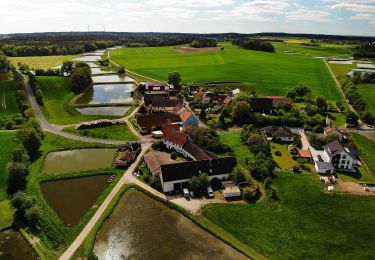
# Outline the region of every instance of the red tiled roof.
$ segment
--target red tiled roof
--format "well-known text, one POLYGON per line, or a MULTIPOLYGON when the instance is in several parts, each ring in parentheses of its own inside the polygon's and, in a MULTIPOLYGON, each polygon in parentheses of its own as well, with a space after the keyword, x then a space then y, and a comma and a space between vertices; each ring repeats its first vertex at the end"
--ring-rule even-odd
POLYGON ((180 125, 178 124, 164 124, 166 125, 162 125, 161 128, 162 132, 164 133, 168 131, 174 131, 179 132, 180 130, 180 125))
POLYGON ((272 99, 274 103, 279 104, 287 103, 291 103, 292 101, 291 99, 283 96, 268 96, 265 98, 272 99))
POLYGON ((185 111, 184 113, 180 114, 180 117, 182 121, 185 121, 193 114, 189 111, 185 111))
POLYGON ((195 95, 196 98, 203 98, 205 96, 205 92, 204 92, 201 90, 199 90, 195 95))
POLYGON ((298 153, 299 157, 304 158, 311 158, 311 154, 310 154, 309 150, 299 150, 298 153))
POLYGON ((188 136, 184 133, 175 131, 171 130, 173 131, 166 131, 163 135, 162 139, 178 145, 184 145, 188 140, 188 136))
POLYGON ((231 103, 232 99, 230 96, 228 96, 224 99, 223 104, 226 105, 227 105, 231 103))
POLYGON ((157 175, 159 174, 160 164, 155 155, 153 152, 149 152, 144 155, 144 159, 153 176, 157 175))

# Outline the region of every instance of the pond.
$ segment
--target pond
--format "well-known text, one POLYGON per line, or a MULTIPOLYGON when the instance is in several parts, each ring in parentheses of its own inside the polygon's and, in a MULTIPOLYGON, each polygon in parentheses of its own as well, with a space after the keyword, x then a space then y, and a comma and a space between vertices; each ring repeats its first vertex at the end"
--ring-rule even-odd
POLYGON ((83 115, 92 115, 111 116, 122 116, 126 114, 126 112, 130 110, 131 108, 131 106, 114 106, 110 107, 93 107, 77 108, 77 111, 81 113, 83 115))
POLYGON ((101 59, 101 56, 97 55, 84 55, 86 56, 81 56, 77 58, 72 59, 72 61, 90 62, 93 62, 101 59))
POLYGON ((41 190, 44 197, 49 204, 56 212, 65 225, 73 225, 78 223, 83 216, 94 204, 98 197, 104 190, 108 184, 109 175, 98 175, 96 176, 92 176, 44 182, 41 183, 41 190))
POLYGON ((94 250, 99 259, 246 259, 243 255, 199 227, 194 223, 176 211, 138 191, 131 189, 122 197, 111 215, 104 223, 97 235, 94 250))
POLYGON ((134 82, 134 79, 130 77, 123 75, 124 76, 120 76, 116 74, 110 74, 112 75, 108 75, 94 76, 92 78, 94 83, 117 83, 134 82))
POLYGON ((111 167, 112 163, 116 150, 117 149, 77 149, 73 150, 69 150, 53 152, 49 153, 44 159, 42 167, 41 172, 45 173, 49 173, 56 174, 61 173, 76 172, 111 167))
MULTIPOLYGON (((91 67, 91 68, 92 75, 105 74, 109 74, 114 72, 112 71, 108 71, 107 69, 107 71, 97 67, 91 67)), ((117 77, 117 74, 116 75, 117 77)))
POLYGON ((78 104, 105 104, 122 103, 133 102, 134 100, 131 95, 131 92, 135 90, 136 86, 130 83, 124 84, 105 84, 95 85, 79 97, 76 102, 78 104))
POLYGON ((91 69, 94 68, 99 68, 99 66, 93 62, 85 62, 91 69))
POLYGON ((27 259, 29 260, 38 259, 38 256, 32 248, 24 239, 21 234, 13 230, 6 230, 0 233, 0 259, 12 259, 16 260, 21 259, 27 259))

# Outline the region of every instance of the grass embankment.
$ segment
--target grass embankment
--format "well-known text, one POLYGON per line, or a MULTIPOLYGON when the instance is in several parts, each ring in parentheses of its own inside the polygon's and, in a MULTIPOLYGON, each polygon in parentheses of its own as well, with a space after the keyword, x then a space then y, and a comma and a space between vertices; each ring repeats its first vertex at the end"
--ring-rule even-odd
POLYGON ((241 204, 209 205, 203 209, 203 215, 233 235, 244 243, 250 246, 267 257, 274 259, 333 259, 337 258, 346 259, 371 259, 375 253, 373 245, 375 238, 375 200, 371 197, 331 195, 326 194, 321 191, 321 185, 315 173, 298 175, 289 173, 277 173, 274 184, 278 191, 280 202, 273 206, 264 201, 256 204, 241 204))
MULTIPOLYGON (((111 173, 112 174, 120 174, 124 171, 120 171, 112 169, 105 169, 82 172, 55 175, 41 174, 40 169, 45 155, 49 152, 53 151, 79 148, 102 147, 114 147, 109 145, 103 145, 83 143, 67 139, 48 133, 47 133, 40 151, 40 154, 37 160, 30 165, 30 174, 28 178, 28 184, 26 189, 26 193, 36 197, 37 203, 42 207, 43 213, 41 223, 41 229, 35 234, 40 239, 40 243, 36 246, 40 249, 38 251, 45 259, 56 259, 66 248, 73 240, 82 229, 97 209, 97 207, 94 207, 87 211, 78 224, 71 226, 65 226, 56 213, 49 205, 43 197, 40 187, 40 182, 43 181, 94 175, 111 173)), ((119 178, 116 178, 115 181, 108 185, 107 187, 97 199, 95 204, 99 206, 108 194, 119 178)))
POLYGON ((197 215, 193 214, 179 206, 166 200, 160 198, 138 186, 133 184, 129 184, 122 187, 122 188, 116 195, 99 220, 84 241, 80 247, 75 253, 74 258, 87 256, 92 250, 94 246, 97 232, 99 231, 104 222, 111 214, 119 201, 126 191, 130 189, 130 188, 134 188, 140 191, 158 201, 179 212, 199 226, 216 237, 220 239, 237 250, 252 258, 257 259, 265 259, 262 255, 257 252, 244 244, 235 237, 230 234, 221 228, 210 221, 197 215))
POLYGON ((65 55, 63 56, 42 56, 22 57, 9 57, 9 59, 16 67, 19 62, 29 65, 30 68, 39 69, 49 69, 62 64, 65 61, 71 60, 72 59, 78 57, 78 55, 65 55))
POLYGON ((220 141, 224 144, 230 147, 233 151, 235 156, 236 156, 238 163, 243 164, 243 166, 246 162, 246 159, 252 159, 254 156, 250 149, 247 145, 242 144, 241 139, 241 133, 239 132, 230 132, 226 133, 221 133, 220 136, 220 141))
POLYGON ((364 161, 368 168, 372 175, 368 177, 370 178, 371 176, 372 181, 375 181, 375 142, 374 142, 370 140, 365 137, 355 133, 354 134, 353 132, 352 137, 357 147, 358 151, 359 154, 364 161))
POLYGON ((55 124, 72 124, 104 118, 104 116, 95 116, 83 115, 78 112, 75 107, 71 102, 75 96, 71 89, 71 84, 68 78, 60 77, 49 77, 37 77, 38 83, 39 84, 44 96, 44 104, 41 108, 44 115, 48 122, 55 124))
POLYGON ((5 170, 6 165, 11 159, 11 154, 16 145, 14 141, 16 137, 15 133, 7 133, 3 132, 5 133, 0 133, 0 230, 8 228, 12 225, 13 219, 13 215, 14 211, 10 203, 9 198, 7 194, 7 179, 8 177, 5 170))
POLYGON ((329 72, 322 60, 303 55, 288 55, 279 51, 276 53, 269 53, 258 51, 244 50, 232 45, 229 43, 220 43, 226 49, 219 51, 182 53, 175 51, 176 46, 141 48, 125 48, 111 51, 111 59, 116 62, 135 72, 154 78, 165 81, 169 72, 174 71, 178 71, 182 74, 183 82, 231 81, 236 80, 242 81, 249 85, 249 89, 256 90, 258 95, 285 95, 293 87, 301 82, 305 83, 311 87, 314 95, 322 95, 331 100, 341 100, 342 98, 329 72))
POLYGON ((375 84, 361 84, 357 86, 358 92, 366 104, 368 108, 368 111, 373 115, 371 116, 375 117, 375 84))
POLYGON ((137 140, 137 139, 126 124, 124 125, 115 125, 103 127, 91 128, 92 129, 77 130, 73 127, 70 127, 63 130, 65 132, 71 133, 75 135, 92 137, 94 138, 103 139, 116 140, 133 141, 137 140))
POLYGON ((0 81, 0 117, 9 117, 19 113, 18 107, 17 105, 15 93, 16 89, 14 87, 14 81, 0 81))

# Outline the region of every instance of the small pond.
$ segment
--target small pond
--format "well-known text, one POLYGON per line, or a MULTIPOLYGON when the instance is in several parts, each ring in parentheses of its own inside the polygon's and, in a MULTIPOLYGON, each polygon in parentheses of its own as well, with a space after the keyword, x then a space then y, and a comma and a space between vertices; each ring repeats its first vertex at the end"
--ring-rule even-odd
POLYGON ((77 108, 77 111, 81 113, 83 115, 93 115, 112 116, 121 116, 125 115, 126 112, 130 110, 131 106, 113 106, 111 107, 93 107, 77 108))
POLYGON ((91 69, 94 68, 99 68, 99 66, 93 62, 85 62, 91 69))
POLYGON ((109 74, 114 72, 112 71, 108 71, 100 69, 102 68, 95 67, 91 67, 91 68, 92 75, 105 74, 109 74))
POLYGON ((77 99, 76 104, 108 104, 133 102, 134 100, 131 95, 131 92, 136 88, 135 84, 127 83, 125 84, 103 84, 95 85, 89 90, 84 93, 77 99))
POLYGON ((38 259, 37 255, 30 245, 25 241, 21 234, 13 230, 6 230, 0 233, 0 259, 7 259, 12 260, 25 259, 29 260, 38 259))
POLYGON ((92 78, 94 83, 121 83, 130 82, 134 82, 134 79, 130 77, 123 75, 125 76, 120 76, 116 74, 112 74, 110 75, 93 76, 92 78))
POLYGON ((81 56, 77 58, 72 59, 72 61, 90 62, 93 62, 101 59, 101 56, 97 55, 88 55, 84 56, 81 56))
POLYGON ((111 167, 112 163, 116 150, 117 149, 77 149, 73 150, 69 150, 53 152, 49 153, 44 159, 41 172, 46 173, 51 173, 55 174, 62 173, 74 172, 97 169, 111 167))
POLYGON ((109 175, 99 175, 95 176, 92 176, 44 182, 41 183, 41 190, 44 197, 51 207, 54 209, 65 225, 73 225, 79 222, 82 217, 94 204, 98 197, 108 185, 109 175))
POLYGON ((346 60, 342 61, 338 60, 331 60, 333 61, 328 61, 328 63, 333 64, 345 64, 343 65, 347 64, 345 65, 353 64, 353 61, 351 60, 346 60))
POLYGON ((211 259, 246 259, 243 255, 199 227, 194 223, 176 211, 138 191, 132 189, 126 192, 119 202, 111 215, 104 223, 97 235, 94 250, 99 259, 211 259))

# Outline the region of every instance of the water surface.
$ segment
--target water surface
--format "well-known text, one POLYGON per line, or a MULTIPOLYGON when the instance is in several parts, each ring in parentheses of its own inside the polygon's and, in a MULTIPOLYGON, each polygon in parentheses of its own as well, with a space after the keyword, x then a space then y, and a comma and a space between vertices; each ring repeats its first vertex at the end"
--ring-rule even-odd
POLYGON ((91 89, 84 93, 77 99, 76 104, 105 104, 122 103, 133 102, 134 100, 131 95, 131 92, 136 88, 134 84, 128 83, 123 84, 104 84, 94 85, 91 89))
POLYGON ((94 206, 95 201, 108 184, 109 175, 100 175, 96 176, 92 176, 60 180, 43 182, 40 184, 42 193, 44 197, 51 207, 54 209, 65 225, 73 225, 79 222, 81 218, 90 208, 94 206))
MULTIPOLYGON (((107 69, 107 71, 97 67, 92 67, 91 69, 92 75, 105 74, 110 74, 112 73, 113 75, 113 71, 108 71, 107 69)), ((116 74, 115 74, 116 76, 118 75, 116 74)))
POLYGON ((93 115, 112 116, 121 116, 125 115, 126 112, 130 110, 131 106, 114 106, 110 107, 93 107, 77 108, 77 111, 84 115, 93 115))
POLYGON ((82 56, 72 59, 72 61, 90 62, 93 62, 101 59, 101 56, 95 55, 84 55, 86 56, 82 56))
POLYGON ((73 150, 67 150, 48 153, 43 162, 42 169, 42 173, 54 173, 52 174, 74 172, 111 167, 114 156, 117 149, 77 149, 73 150))
POLYGON ((38 259, 37 255, 32 248, 24 239, 21 234, 13 230, 6 230, 0 233, 0 259, 6 259, 13 260, 24 259, 31 260, 38 259))
POLYGON ((246 259, 244 256, 220 240, 216 238, 199 227, 194 223, 176 211, 136 190, 128 190, 121 199, 111 215, 104 223, 97 235, 94 250, 99 259, 210 259, 246 259))
POLYGON ((94 83, 121 83, 130 82, 134 82, 134 79, 130 77, 123 75, 123 76, 115 74, 110 74, 112 75, 108 75, 94 76, 92 78, 94 83))

